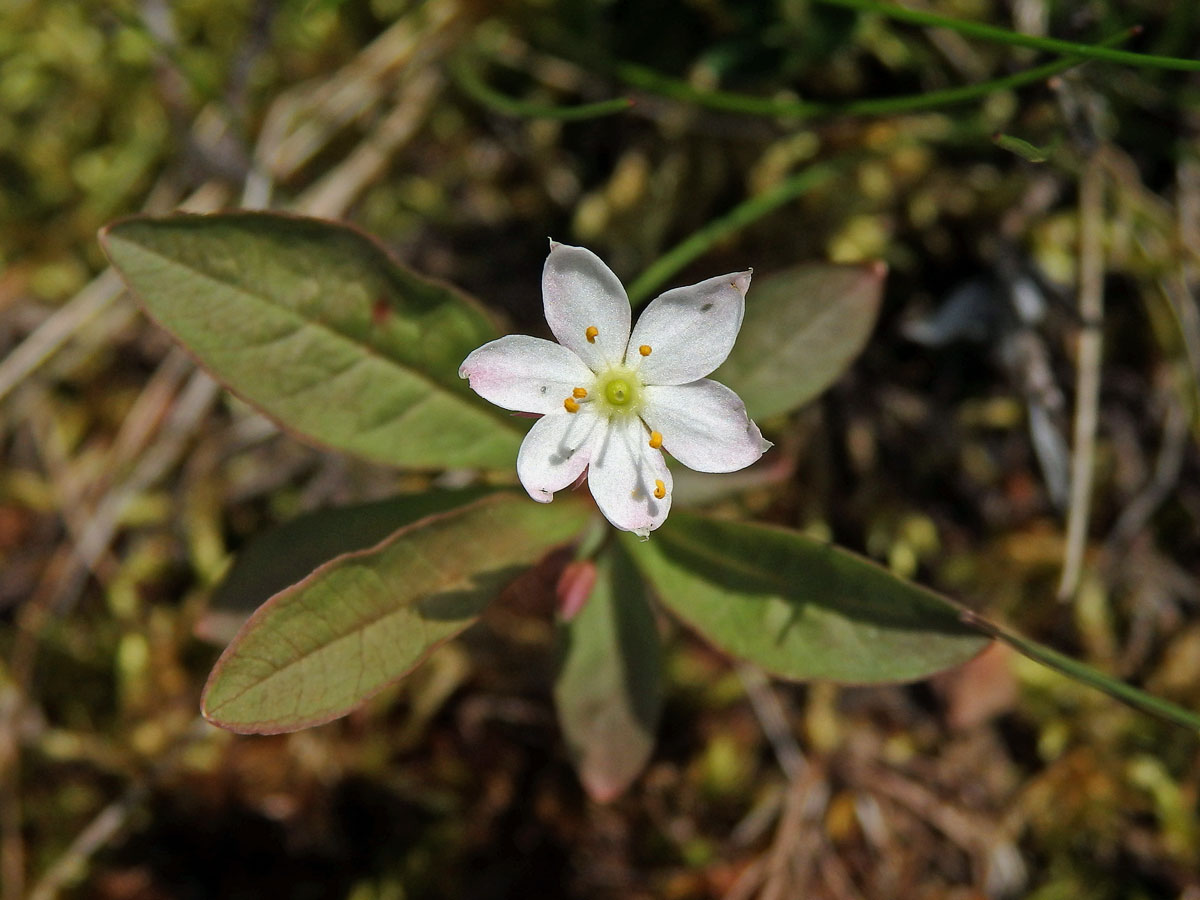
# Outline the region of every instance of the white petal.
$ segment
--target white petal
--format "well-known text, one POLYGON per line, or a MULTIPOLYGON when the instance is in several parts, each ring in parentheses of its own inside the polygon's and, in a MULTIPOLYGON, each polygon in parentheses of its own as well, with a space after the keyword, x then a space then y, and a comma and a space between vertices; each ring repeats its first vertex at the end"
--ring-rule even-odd
POLYGON ((764 439, 756 424, 749 419, 743 401, 730 389, 710 379, 701 379, 688 384, 671 386, 662 385, 646 386, 642 416, 648 425, 663 436, 663 448, 683 464, 696 471, 713 473, 736 471, 756 462, 772 444, 764 439))
POLYGON ((597 437, 603 436, 602 420, 586 406, 574 415, 562 409, 542 417, 533 426, 521 444, 517 461, 517 472, 521 482, 532 498, 541 502, 551 502, 553 493, 572 484, 582 473, 588 464, 597 437))
POLYGON ((639 367, 641 376, 647 384, 681 385, 709 375, 725 360, 733 346, 743 320, 746 294, 752 274, 748 271, 713 278, 691 286, 667 291, 651 302, 638 319, 629 342, 628 365, 639 367), (652 351, 644 358, 638 351, 644 345, 652 351))
POLYGON ((510 335, 491 342, 472 352, 460 366, 459 376, 468 379, 470 387, 485 399, 500 407, 516 411, 547 414, 557 411, 564 412, 563 403, 575 387, 590 388, 594 379, 593 373, 577 356, 565 347, 550 341, 522 335, 510 335))
POLYGON ((620 362, 624 357, 630 331, 631 309, 626 292, 616 275, 593 253, 588 249, 553 243, 543 271, 543 297, 546 320, 558 341, 573 351, 596 372, 620 362), (587 340, 588 328, 595 328, 594 341, 587 340))
POLYGON ((673 482, 662 453, 648 446, 649 434, 637 416, 617 416, 612 418, 603 436, 595 441, 588 476, 589 487, 602 513, 617 528, 646 536, 665 521, 671 505, 673 482), (655 498, 656 481, 664 482, 665 496, 661 499, 655 498))

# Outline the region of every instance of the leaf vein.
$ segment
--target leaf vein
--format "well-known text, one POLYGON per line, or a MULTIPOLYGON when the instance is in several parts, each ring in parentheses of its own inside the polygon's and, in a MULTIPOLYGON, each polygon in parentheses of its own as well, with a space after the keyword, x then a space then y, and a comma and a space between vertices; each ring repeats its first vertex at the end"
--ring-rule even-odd
MULTIPOLYGON (((145 245, 129 241, 143 252, 167 263, 191 271, 197 279, 214 283, 251 302, 256 302, 273 309, 284 315, 299 321, 298 331, 306 326, 316 329, 338 342, 348 344, 357 351, 376 359, 403 374, 427 385, 430 391, 438 390, 450 396, 458 406, 476 415, 483 415, 505 425, 508 430, 515 430, 511 422, 497 415, 488 416, 487 411, 476 405, 469 396, 456 391, 448 384, 390 355, 369 343, 344 333, 324 320, 305 318, 301 313, 267 294, 253 292, 232 279, 222 278, 213 273, 159 252, 145 245)), ((286 337, 297 332, 290 332, 286 337)))

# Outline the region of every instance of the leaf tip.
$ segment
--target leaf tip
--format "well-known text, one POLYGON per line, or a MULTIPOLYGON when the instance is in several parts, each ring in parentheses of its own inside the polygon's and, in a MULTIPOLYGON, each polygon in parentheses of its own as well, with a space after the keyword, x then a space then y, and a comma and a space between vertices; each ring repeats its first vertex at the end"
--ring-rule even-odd
POLYGON ((112 262, 112 255, 110 245, 111 236, 113 229, 123 220, 116 220, 102 225, 97 232, 97 242, 108 259, 112 262))

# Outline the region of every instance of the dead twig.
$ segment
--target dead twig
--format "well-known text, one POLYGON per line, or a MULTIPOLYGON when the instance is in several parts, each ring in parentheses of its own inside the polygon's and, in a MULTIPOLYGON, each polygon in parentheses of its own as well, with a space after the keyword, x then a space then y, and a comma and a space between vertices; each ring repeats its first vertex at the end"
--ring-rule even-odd
POLYGON ((1070 601, 1074 596, 1079 584, 1086 545, 1094 471, 1095 444, 1098 416, 1102 343, 1104 253, 1103 249, 1104 187, 1103 150, 1098 150, 1090 156, 1084 168, 1080 183, 1079 216, 1080 249, 1078 302, 1081 325, 1077 355, 1077 377, 1066 545, 1063 568, 1057 593, 1060 601, 1070 601))
POLYGON ((1168 402, 1163 430, 1162 441, 1152 474, 1142 489, 1123 510, 1105 542, 1110 554, 1118 553, 1142 530, 1158 508, 1171 494, 1178 484, 1183 465, 1189 434, 1189 418, 1180 402, 1168 402))
POLYGON ((58 351, 83 327, 117 299, 123 291, 123 284, 113 269, 106 269, 33 331, 0 363, 0 400, 58 351))
POLYGON ((425 122, 444 85, 444 77, 435 69, 424 69, 415 74, 398 93, 393 108, 344 160, 319 179, 302 194, 296 205, 308 215, 336 217, 350 207, 365 187, 377 179, 385 170, 397 150, 411 139, 425 122))
POLYGON ((780 900, 797 895, 811 878, 821 842, 820 830, 816 825, 828 803, 829 789, 822 773, 808 762, 789 724, 784 706, 766 674, 760 668, 740 663, 737 670, 759 722, 789 783, 771 848, 765 856, 750 866, 726 894, 726 900, 746 900, 757 893, 761 900, 780 900))
POLYGON ((825 847, 819 824, 828 804, 830 789, 823 769, 818 766, 806 766, 804 775, 789 783, 771 847, 761 857, 750 864, 724 896, 723 900, 749 900, 757 895, 762 900, 778 900, 803 895, 803 887, 811 880, 819 852, 825 847))
MULTIPOLYGON (((997 859, 1009 860, 1012 841, 1004 833, 981 816, 975 816, 948 802, 931 790, 898 773, 872 766, 864 771, 860 780, 874 793, 886 797, 917 816, 940 833, 964 852, 977 872, 975 883, 982 884, 990 880, 992 866, 997 859)), ((1015 876, 1019 881, 1024 877, 1023 870, 1015 876)), ((1012 873, 1005 872, 1005 879, 1012 878, 1012 873)))
POLYGON ((807 762, 787 720, 787 715, 767 676, 761 669, 741 662, 737 667, 738 674, 760 724, 774 751, 778 763, 790 782, 804 777, 807 771, 807 762))
POLYGON ((149 793, 147 786, 141 783, 135 783, 128 788, 121 797, 107 805, 76 837, 71 844, 54 862, 28 894, 28 900, 52 900, 59 895, 60 891, 81 874, 88 859, 123 829, 130 816, 142 805, 149 793))
POLYGON ((156 780, 175 766, 180 755, 198 741, 205 739, 210 726, 198 715, 187 728, 176 734, 171 744, 152 767, 140 773, 118 798, 106 805, 76 837, 66 849, 46 870, 27 895, 26 900, 53 900, 63 889, 80 876, 89 859, 124 829, 131 817, 147 800, 156 780))
POLYGON ((254 157, 256 163, 280 180, 286 180, 328 145, 338 131, 376 108, 390 92, 393 74, 407 69, 416 70, 415 59, 424 64, 432 63, 431 51, 439 49, 435 39, 461 19, 462 11, 456 2, 425 4, 421 13, 403 17, 377 38, 347 65, 315 87, 307 83, 282 94, 268 112, 254 157))

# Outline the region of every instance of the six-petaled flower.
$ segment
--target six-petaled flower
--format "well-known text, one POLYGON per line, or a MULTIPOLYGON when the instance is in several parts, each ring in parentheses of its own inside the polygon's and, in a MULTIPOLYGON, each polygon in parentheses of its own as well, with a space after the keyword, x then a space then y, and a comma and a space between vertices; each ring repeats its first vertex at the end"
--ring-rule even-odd
POLYGON ((518 476, 531 497, 544 503, 587 471, 587 482, 601 512, 616 527, 645 536, 664 522, 672 503, 672 479, 663 450, 691 469, 703 472, 731 472, 752 464, 770 447, 734 391, 706 377, 727 358, 741 326, 751 272, 734 273, 663 293, 648 305, 631 329, 631 306, 619 278, 592 251, 553 242, 542 276, 545 317, 558 343, 522 335, 505 336, 470 353, 459 372, 479 395, 504 409, 541 415, 524 440, 517 459, 518 476))

